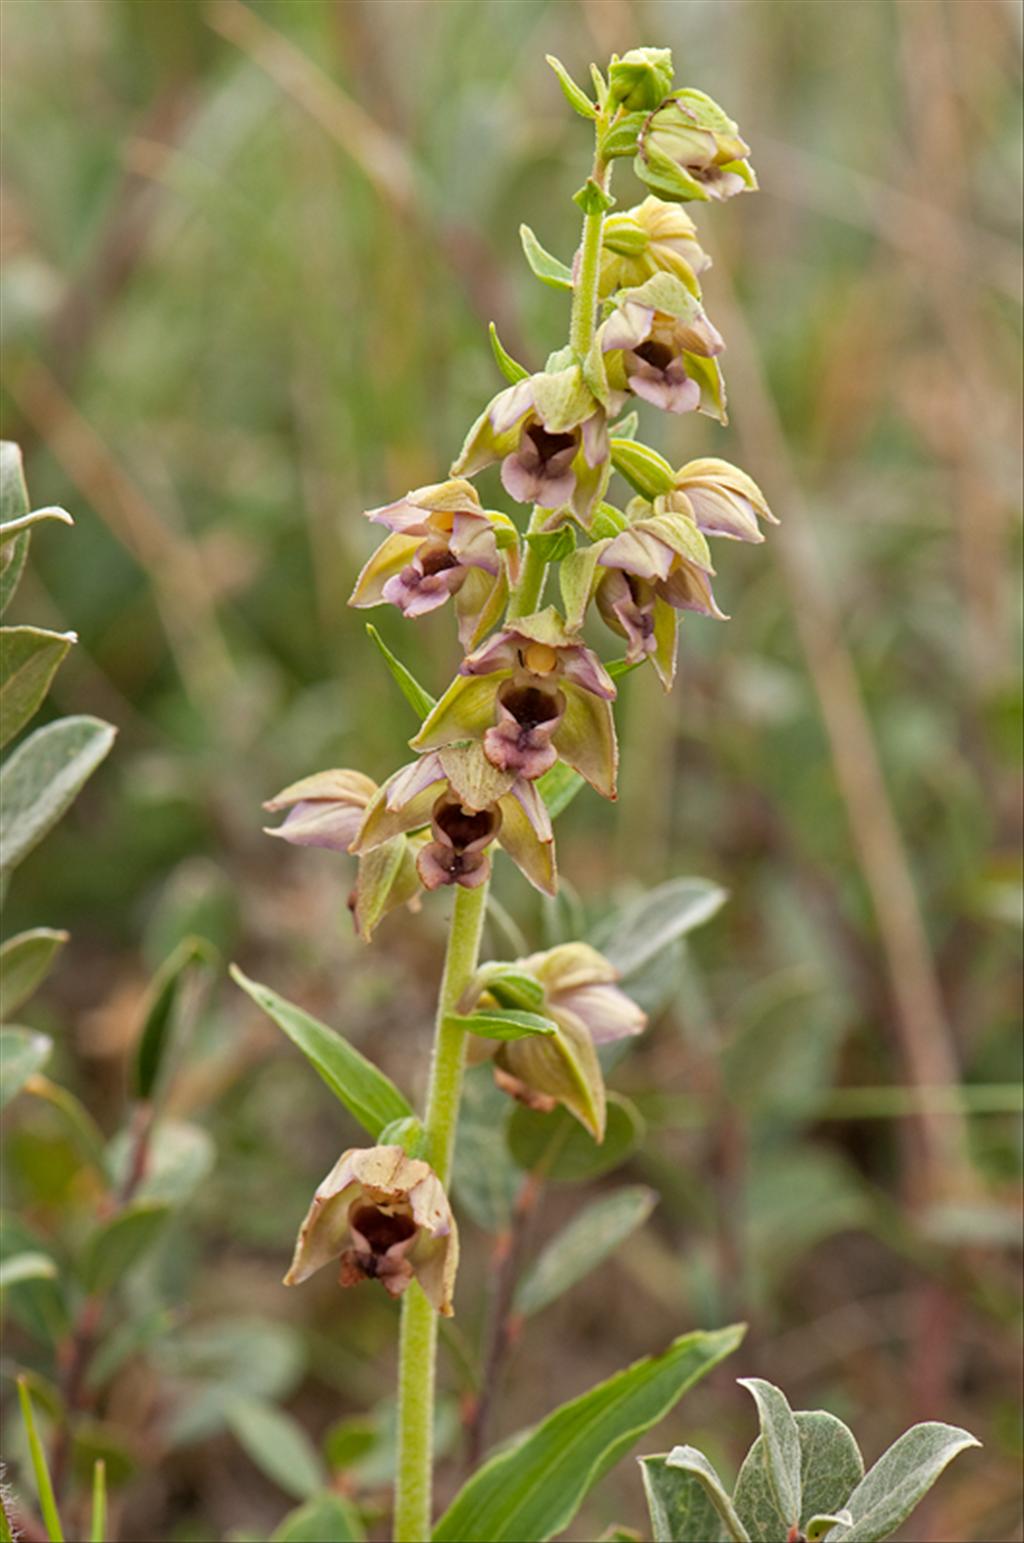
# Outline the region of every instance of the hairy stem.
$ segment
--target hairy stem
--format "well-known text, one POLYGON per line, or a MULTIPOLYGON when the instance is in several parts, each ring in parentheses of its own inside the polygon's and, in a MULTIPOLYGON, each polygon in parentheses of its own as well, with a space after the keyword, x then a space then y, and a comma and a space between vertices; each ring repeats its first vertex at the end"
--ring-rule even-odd
MULTIPOLYGON (((399 1390, 398 1458, 395 1499, 394 1543, 423 1543, 431 1532, 432 1447, 437 1331, 437 1314, 416 1282, 412 1283, 403 1298, 399 1361, 399 1390)), ((433 1055, 425 1119, 427 1158, 446 1186, 450 1178, 465 1059, 465 1031, 448 1021, 476 970, 488 885, 473 890, 457 887, 438 1004, 433 1055)))
MULTIPOLYGON (((585 215, 581 240, 577 273, 574 286, 570 327, 570 344, 581 358, 587 354, 593 341, 596 323, 601 242, 605 210, 599 209, 585 215)), ((607 190, 609 167, 596 156, 591 179, 603 192, 607 190)))

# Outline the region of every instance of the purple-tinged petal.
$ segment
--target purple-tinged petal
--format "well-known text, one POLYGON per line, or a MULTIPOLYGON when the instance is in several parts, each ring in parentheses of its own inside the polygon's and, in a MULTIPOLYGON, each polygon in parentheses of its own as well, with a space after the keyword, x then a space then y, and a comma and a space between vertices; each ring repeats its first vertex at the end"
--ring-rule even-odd
POLYGON ((562 650, 562 672, 564 680, 605 701, 613 701, 618 693, 614 683, 596 654, 584 645, 562 650))
POLYGON ((606 983, 595 983, 560 992, 552 1003, 552 1010, 556 1012, 571 1012, 584 1023, 596 1045, 602 1045, 640 1034, 646 1026, 648 1016, 617 985, 606 983))
POLYGON ((500 393, 492 402, 489 409, 489 419, 496 433, 500 434, 508 430, 532 408, 534 400, 533 385, 532 380, 528 378, 518 382, 500 393))
POLYGON ((654 309, 634 301, 626 301, 603 324, 601 330, 601 341, 602 351, 631 350, 643 342, 649 337, 655 314, 654 309))
POLYGON ((265 833, 298 846, 323 848, 329 850, 347 853, 363 821, 364 806, 317 800, 297 802, 289 811, 281 826, 275 828, 265 827, 265 833))
POLYGON ((667 372, 660 372, 647 367, 630 372, 629 381, 630 388, 635 395, 664 411, 680 414, 696 410, 700 406, 701 394, 698 383, 685 376, 681 379, 675 378, 667 372))
POLYGON ((657 593, 675 609, 691 611, 727 621, 727 615, 720 610, 715 600, 708 575, 693 564, 682 562, 674 570, 667 581, 658 582, 657 593))
POLYGON ((386 795, 385 802, 386 808, 393 812, 401 809, 420 793, 446 777, 438 754, 427 754, 395 773, 385 786, 386 795))

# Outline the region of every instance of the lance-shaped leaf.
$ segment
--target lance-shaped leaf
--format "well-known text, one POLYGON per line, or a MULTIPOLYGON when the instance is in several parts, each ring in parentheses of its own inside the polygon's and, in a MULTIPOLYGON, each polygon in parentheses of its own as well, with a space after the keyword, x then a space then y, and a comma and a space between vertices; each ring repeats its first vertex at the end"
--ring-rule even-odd
POLYGON ((197 937, 186 937, 162 965, 151 985, 135 1060, 135 1088, 138 1099, 149 1099, 153 1097, 165 1063, 185 992, 199 969, 208 970, 217 956, 207 940, 197 937))
POLYGON ((562 813, 586 784, 583 777, 563 762, 558 762, 539 779, 537 785, 552 820, 562 813))
POLYGON ((526 1316, 540 1311, 588 1275, 646 1221, 657 1201, 656 1193, 645 1186, 629 1186, 599 1199, 583 1209, 569 1224, 557 1233, 521 1278, 514 1300, 514 1311, 526 1316))
POLYGON ((579 87, 555 55, 545 55, 546 61, 555 73, 566 100, 579 115, 590 120, 597 119, 597 110, 593 103, 583 90, 579 87))
POLYGON ((63 1543, 64 1535, 58 1511, 52 1482, 43 1447, 36 1428, 33 1406, 27 1379, 22 1375, 17 1381, 22 1418, 32 1464, 41 1517, 50 1543, 63 1543))
MULTIPOLYGON (((816 1515, 837 1512, 863 1476, 863 1461, 853 1434, 841 1420, 826 1411, 797 1411, 794 1416, 801 1447, 802 1528, 806 1531, 807 1520, 816 1515)), ((786 1535, 789 1524, 784 1521, 769 1482, 764 1440, 758 1435, 742 1465, 732 1499, 753 1543, 773 1543, 786 1535)))
POLYGON ((888 1537, 899 1528, 952 1460, 963 1450, 982 1445, 967 1430, 937 1422, 927 1422, 914 1426, 897 1440, 868 1472, 846 1500, 846 1507, 853 1519, 849 1525, 841 1525, 828 1534, 828 1543, 875 1543, 888 1537))
POLYGON ((0 545, 4 545, 35 524, 47 520, 55 520, 68 525, 74 524, 71 516, 64 509, 54 506, 31 510, 24 478, 23 463, 20 447, 12 441, 0 441, 0 545))
POLYGON ((270 989, 248 978, 235 964, 229 970, 234 980, 283 1031, 302 1052, 335 1095, 374 1138, 392 1121, 413 1116, 412 1107, 391 1080, 340 1035, 270 989))
POLYGON ((67 942, 69 934, 65 931, 46 928, 37 928, 16 935, 5 942, 0 949, 0 1015, 6 1018, 33 994, 51 970, 58 950, 67 942))
POLYGON ((0 1106, 5 1106, 24 1088, 29 1079, 44 1066, 53 1049, 53 1042, 47 1035, 24 1028, 12 1026, 0 1029, 0 1106))
POLYGON ((0 629, 0 746, 6 745, 32 717, 44 699, 57 669, 71 646, 77 639, 74 633, 61 634, 30 626, 20 626, 0 629))
POLYGON ((740 1379, 739 1384, 751 1394, 757 1406, 763 1445, 762 1457, 769 1486, 777 1509, 789 1529, 799 1525, 802 1513, 802 1495, 801 1482, 802 1452, 799 1431, 792 1411, 782 1391, 763 1379, 740 1379))
POLYGON ((727 899, 727 891, 711 881, 700 878, 683 877, 668 881, 647 892, 637 900, 626 904, 596 928, 593 941, 618 969, 623 977, 634 975, 651 963, 662 951, 679 938, 711 919, 727 899))
POLYGON ((640 1361, 552 1413, 519 1444, 492 1457, 470 1478, 434 1529, 434 1543, 541 1543, 567 1528, 589 1490, 628 1450, 640 1436, 671 1410, 685 1391, 739 1345, 745 1329, 739 1325, 709 1333, 694 1333, 676 1340, 664 1354, 640 1361))
POLYGON ((506 352, 501 342, 495 325, 492 320, 489 324, 488 332, 492 351, 499 368, 504 376, 511 384, 515 384, 520 380, 528 378, 529 372, 506 352))
POLYGON ((552 1020, 534 1013, 517 1009, 484 1008, 467 1015, 453 1014, 446 1015, 446 1022, 480 1037, 504 1041, 518 1040, 538 1036, 552 1037, 558 1034, 558 1027, 552 1020))
POLYGON ((35 731, 17 747, 0 772, 0 869, 9 872, 21 862, 64 813, 90 775, 111 750, 117 730, 98 719, 84 715, 64 718, 35 731))
POLYGON ((305 1499, 325 1487, 327 1476, 320 1458, 304 1430, 294 1418, 265 1399, 251 1396, 231 1400, 225 1410, 228 1426, 250 1458, 263 1473, 288 1494, 298 1499, 305 1499))
POLYGON ((105 1543, 107 1531, 106 1463, 104 1459, 98 1458, 94 1461, 93 1472, 90 1535, 90 1543, 105 1543))
POLYGON ((406 699, 421 719, 427 716, 435 705, 435 700, 420 684, 408 669, 393 653, 384 642, 375 626, 371 623, 366 623, 366 632, 381 654, 393 678, 406 699))
POLYGON ((667 1466, 665 1454, 639 1458, 654 1543, 729 1543, 729 1536, 719 1513, 713 1505, 706 1489, 691 1472, 667 1466))
POLYGON ((84 1286, 90 1294, 102 1294, 111 1290, 145 1255, 161 1235, 171 1210, 168 1204, 154 1200, 139 1200, 125 1207, 108 1222, 101 1224, 91 1235, 86 1245, 80 1267, 84 1286))
POLYGON ((718 1518, 725 1537, 733 1543, 749 1543, 748 1535, 719 1476, 710 1461, 696 1447, 683 1445, 673 1448, 665 1460, 666 1467, 689 1475, 703 1490, 718 1518))
POLYGON ((5 611, 18 586, 26 564, 30 540, 30 531, 26 530, 0 546, 0 616, 5 611))
POLYGON ((564 290, 572 290, 572 271, 562 262, 551 254, 543 247, 530 227, 522 223, 520 227, 520 238, 527 261, 535 276, 551 287, 564 290))
POLYGON ((342 1495, 324 1491, 313 1496, 302 1505, 288 1515, 272 1535, 271 1543, 363 1543, 365 1532, 357 1509, 353 1503, 342 1495))

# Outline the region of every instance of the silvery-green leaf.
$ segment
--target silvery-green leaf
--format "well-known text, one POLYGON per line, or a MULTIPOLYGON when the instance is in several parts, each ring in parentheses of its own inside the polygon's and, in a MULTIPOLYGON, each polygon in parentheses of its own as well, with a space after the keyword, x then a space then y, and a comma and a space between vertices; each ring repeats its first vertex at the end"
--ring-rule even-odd
POLYGON ((100 1294, 112 1290, 159 1239, 170 1213, 170 1206, 159 1200, 138 1200, 125 1207, 110 1220, 97 1226, 87 1241, 80 1268, 84 1286, 89 1293, 100 1294))
POLYGON ((225 1411, 228 1426, 250 1458, 263 1473, 288 1494, 303 1500, 326 1487, 327 1475, 318 1454, 304 1430, 292 1416, 265 1399, 251 1396, 230 1400, 225 1411))
POLYGON ((358 1510, 353 1503, 340 1493, 324 1492, 314 1495, 302 1505, 288 1515, 272 1535, 271 1543, 361 1543, 365 1536, 358 1510))
POLYGON ((0 1013, 5 1017, 14 1011, 36 991, 51 969, 57 952, 68 940, 69 934, 65 931, 47 928, 37 928, 19 934, 7 940, 0 948, 0 1013))
MULTIPOLYGON (((852 1490, 864 1475, 863 1462, 854 1435, 840 1419, 825 1411, 797 1411, 794 1415, 801 1446, 802 1523, 811 1516, 835 1512, 842 1508, 852 1490)), ((788 1526, 778 1510, 768 1479, 762 1436, 758 1436, 743 1462, 734 1491, 734 1505, 754 1543, 778 1543, 786 1537, 788 1526)))
POLYGON ((789 1529, 798 1524, 802 1515, 801 1484, 802 1451, 799 1433, 793 1413, 783 1393, 768 1381, 756 1379, 739 1379, 739 1384, 751 1394, 757 1405, 763 1443, 763 1459, 770 1488, 778 1510, 789 1529))
POLYGON ((565 290, 572 290, 572 271, 562 262, 547 251, 540 243, 530 227, 524 224, 520 228, 520 237, 524 253, 531 270, 542 282, 554 288, 565 290))
POLYGON ((673 1408, 684 1392, 738 1346, 745 1330, 740 1325, 714 1332, 691 1334, 675 1341, 665 1354, 638 1362, 553 1412, 520 1443, 493 1456, 468 1480, 434 1529, 434 1543, 541 1543, 566 1529, 589 1490, 643 1433, 673 1408))
POLYGON ((495 1084, 490 1062, 467 1071, 460 1111, 453 1183, 458 1214, 468 1213, 476 1224, 491 1233, 503 1231, 511 1222, 515 1198, 523 1179, 522 1173, 511 1157, 505 1133, 513 1102, 495 1084))
POLYGON ((0 1291, 29 1280, 55 1279, 58 1273, 57 1266, 52 1258, 40 1252, 26 1251, 11 1256, 0 1262, 0 1291))
POLYGON ((805 1532, 807 1543, 820 1543, 835 1526, 851 1524, 853 1519, 851 1514, 848 1510, 844 1509, 836 1514, 816 1515, 807 1522, 805 1532))
POLYGON ((547 1306, 585 1277, 600 1264, 632 1233, 646 1221, 656 1202, 656 1193, 645 1186, 630 1186, 611 1193, 588 1205, 554 1236, 522 1276, 515 1294, 514 1310, 527 1317, 547 1306))
POLYGON ((735 1511, 733 1504, 715 1469, 706 1456, 695 1447, 682 1445, 673 1448, 664 1461, 668 1469, 675 1469, 690 1476, 702 1487, 721 1524, 725 1538, 734 1543, 749 1543, 748 1535, 735 1511))
POLYGON ((664 1454, 639 1458, 654 1543, 729 1543, 729 1537, 719 1512, 714 1507, 706 1489, 693 1474, 682 1469, 668 1467, 664 1454))
POLYGON ((20 1092, 31 1077, 44 1066, 53 1049, 53 1041, 46 1035, 22 1027, 6 1026, 0 1029, 0 1106, 4 1106, 20 1092))
POLYGON ((547 1114, 516 1105, 508 1125, 509 1152, 521 1168, 531 1171, 540 1169, 551 1182, 580 1182, 598 1177, 622 1165, 643 1139, 644 1124, 634 1105, 620 1095, 608 1092, 604 1141, 598 1144, 576 1119, 562 1108, 547 1114))
POLYGON ((0 746, 6 745, 24 726, 38 709, 46 695, 54 674, 76 638, 74 633, 62 634, 30 626, 0 628, 0 746))
POLYGON ((727 891, 709 880, 693 877, 670 880, 617 910, 594 930, 593 941, 625 977, 641 970, 675 940, 711 919, 727 899, 727 891))
POLYGON ((21 450, 15 442, 0 440, 0 545, 3 545, 35 524, 47 520, 56 520, 69 525, 74 523, 69 513, 55 505, 31 511, 25 483, 21 450))
POLYGON ((0 546, 0 616, 4 612, 19 583, 26 564, 30 541, 30 531, 26 530, 0 546))
POLYGON ((64 813, 90 775, 111 750, 117 730, 100 720, 85 715, 62 718, 34 732, 16 748, 0 772, 0 869, 9 872, 21 862, 64 813))
POLYGON ((849 1496, 846 1505, 852 1516, 852 1523, 835 1528, 829 1535, 827 1543, 879 1543, 899 1528, 952 1460, 963 1450, 982 1445, 966 1430, 937 1422, 917 1424, 902 1435, 873 1466, 849 1496))

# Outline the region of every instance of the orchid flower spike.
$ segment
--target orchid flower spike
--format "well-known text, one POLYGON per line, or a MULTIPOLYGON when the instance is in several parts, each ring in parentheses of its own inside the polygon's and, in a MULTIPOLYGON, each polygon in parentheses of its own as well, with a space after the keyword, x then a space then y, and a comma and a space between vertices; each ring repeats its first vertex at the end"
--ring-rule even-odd
POLYGON ((514 580, 517 569, 517 535, 513 522, 502 512, 484 510, 473 484, 459 477, 416 489, 393 504, 367 511, 367 518, 392 531, 361 571, 348 603, 360 609, 390 602, 411 619, 431 612, 453 596, 462 646, 470 647, 497 622, 506 601, 510 576, 514 580))
POLYGON ((346 1288, 376 1278, 393 1297, 401 1296, 415 1277, 438 1313, 452 1316, 452 1297, 459 1253, 457 1228, 443 1185, 427 1162, 407 1156, 400 1146, 386 1146, 346 1150, 318 1188, 299 1232, 292 1263, 283 1283, 298 1285, 335 1258, 340 1261, 339 1283, 346 1288))
POLYGON ((459 674, 426 719, 411 745, 422 752, 464 737, 481 739, 485 756, 494 767, 533 781, 560 759, 580 773, 605 797, 614 798, 618 751, 610 703, 617 693, 613 682, 597 656, 570 630, 552 607, 516 621, 487 640, 463 661, 459 674))
POLYGON ((430 828, 415 860, 421 881, 428 890, 451 884, 473 889, 483 883, 490 873, 490 847, 497 841, 533 885, 550 896, 558 891, 553 831, 547 808, 534 785, 514 772, 497 770, 486 758, 479 743, 450 743, 438 752, 423 756, 391 777, 370 803, 352 850, 367 855, 406 832, 430 828))
MULTIPOLYGON (((378 792, 377 783, 358 771, 334 769, 313 774, 286 788, 262 806, 270 812, 288 811, 280 827, 265 827, 265 833, 297 846, 316 847, 347 854, 364 820, 366 809, 378 792)), ((383 916, 404 903, 416 908, 420 883, 416 866, 416 846, 402 835, 384 850, 359 859, 357 880, 348 901, 358 935, 366 942, 383 916)))

